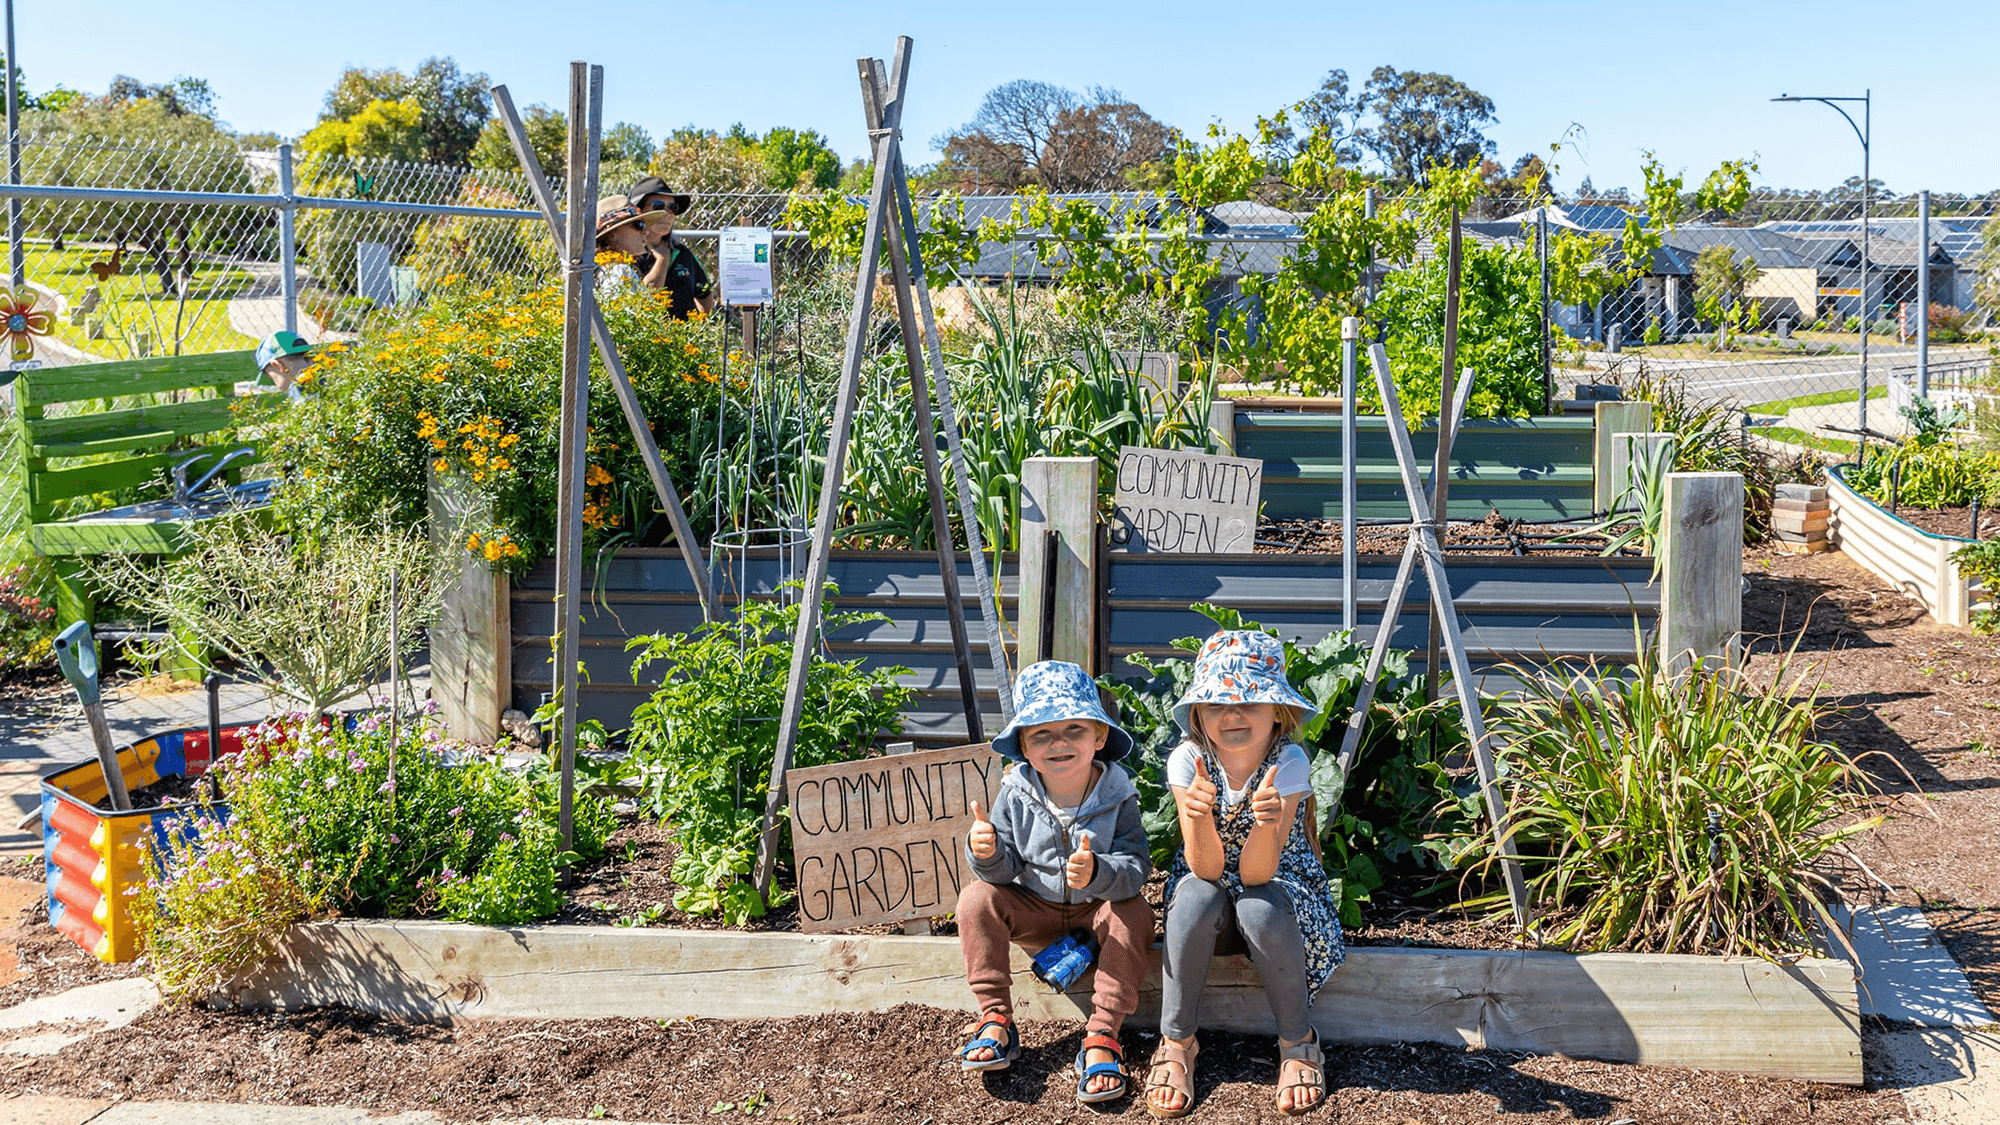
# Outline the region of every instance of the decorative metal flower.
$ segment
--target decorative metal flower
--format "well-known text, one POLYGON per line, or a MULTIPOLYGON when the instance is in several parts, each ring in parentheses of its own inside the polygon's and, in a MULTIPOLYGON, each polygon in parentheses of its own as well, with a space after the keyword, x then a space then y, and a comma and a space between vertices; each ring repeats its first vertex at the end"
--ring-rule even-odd
POLYGON ((42 295, 37 290, 23 286, 12 290, 0 288, 0 333, 9 342, 11 361, 18 363, 31 359, 36 352, 33 337, 50 335, 54 327, 54 317, 49 311, 35 308, 42 295))

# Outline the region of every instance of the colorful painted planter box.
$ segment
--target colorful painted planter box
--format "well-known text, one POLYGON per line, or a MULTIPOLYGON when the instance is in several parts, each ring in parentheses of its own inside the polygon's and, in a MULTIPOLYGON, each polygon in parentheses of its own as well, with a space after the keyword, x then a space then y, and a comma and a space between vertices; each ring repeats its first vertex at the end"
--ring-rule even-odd
MULTIPOLYGON (((166 824, 184 810, 170 805, 111 812, 95 807, 107 795, 104 774, 97 760, 92 760, 49 773, 41 784, 48 906, 51 925, 103 962, 127 962, 139 952, 130 911, 129 893, 144 882, 145 838, 164 839, 166 824)), ((221 728, 219 748, 212 748, 206 727, 158 734, 118 751, 118 763, 129 791, 171 776, 201 777, 217 757, 241 751, 241 737, 253 724, 221 728)))

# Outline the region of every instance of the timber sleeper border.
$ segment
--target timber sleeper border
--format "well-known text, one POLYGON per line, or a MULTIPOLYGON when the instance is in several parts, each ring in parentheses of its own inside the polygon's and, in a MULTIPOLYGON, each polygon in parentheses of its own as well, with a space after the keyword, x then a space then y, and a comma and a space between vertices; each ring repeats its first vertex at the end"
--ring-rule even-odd
MULTIPOLYGON (((956 1010, 969 1003, 956 939, 913 936, 856 936, 577 926, 486 927, 438 922, 354 921, 297 925, 278 959, 227 987, 218 1000, 251 1009, 331 1005, 408 1018, 780 1018, 827 1012, 886 1010, 904 1002, 956 1010)), ((1336 1043, 1432 1042, 1853 1084, 1864 1080, 1856 975, 1845 961, 1809 959, 1783 965, 1749 958, 1355 947, 1313 1007, 1313 1019, 1325 1040, 1336 1043)), ((1209 1029, 1269 1035, 1272 1023, 1253 967, 1239 956, 1217 963, 1202 1005, 1209 1029)), ((1025 955, 1017 950, 1015 998, 1022 1018, 1082 1018, 1088 990, 1056 996, 1029 977, 1025 955)), ((1158 965, 1141 991, 1141 1023, 1158 1018, 1158 965)))

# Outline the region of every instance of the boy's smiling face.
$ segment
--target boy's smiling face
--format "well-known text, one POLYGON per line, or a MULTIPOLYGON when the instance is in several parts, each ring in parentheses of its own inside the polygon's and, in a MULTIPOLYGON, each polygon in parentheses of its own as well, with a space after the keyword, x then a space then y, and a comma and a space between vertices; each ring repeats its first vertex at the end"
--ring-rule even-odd
POLYGON ((1042 779, 1044 789, 1054 795, 1067 792, 1081 793, 1087 790, 1096 755, 1106 744, 1110 729, 1103 724, 1089 719, 1068 719, 1027 727, 1019 732, 1019 744, 1026 760, 1042 779))

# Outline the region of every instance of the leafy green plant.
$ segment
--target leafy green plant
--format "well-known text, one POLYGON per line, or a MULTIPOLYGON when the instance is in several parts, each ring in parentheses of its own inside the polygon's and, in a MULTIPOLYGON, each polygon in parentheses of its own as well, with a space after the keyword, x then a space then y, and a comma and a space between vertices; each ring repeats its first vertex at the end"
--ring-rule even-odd
POLYGON ((1958 548, 1951 557, 1959 565, 1962 576, 1983 587, 1992 605, 1976 610, 1972 618, 1972 626, 1976 631, 1987 634, 2000 633, 2000 539, 1987 539, 1958 548))
POLYGON ((1984 502, 2000 495, 2000 452, 1964 448, 1942 440, 1949 427, 1937 428, 1934 422, 1931 433, 1921 428, 1899 446, 1873 454, 1847 471, 1846 480, 1850 487, 1881 504, 1895 503, 1920 508, 1930 508, 1969 505, 1976 499, 1984 502))
POLYGON ((603 801, 583 796, 574 803, 574 853, 563 853, 556 828, 557 792, 552 780, 536 781, 442 743, 437 734, 407 722, 392 746, 383 715, 368 715, 353 726, 296 715, 266 722, 246 738, 243 753, 216 763, 223 804, 191 807, 158 845, 155 870, 134 905, 157 980, 170 996, 199 996, 275 949, 287 926, 302 919, 335 915, 391 917, 434 916, 485 924, 519 924, 548 916, 560 905, 556 882, 559 867, 599 854, 615 822, 603 801))
MULTIPOLYGON (((1448 702, 1426 704, 1423 677, 1409 673, 1410 652, 1388 652, 1351 776, 1341 777, 1337 755, 1363 675, 1369 650, 1343 631, 1306 647, 1285 641, 1288 679, 1320 711, 1299 736, 1309 753, 1319 831, 1329 875, 1340 883, 1343 921, 1360 925, 1362 907, 1391 871, 1440 873, 1455 865, 1472 817, 1471 790, 1446 764, 1469 747, 1456 711, 1448 702)), ((1171 716, 1174 703, 1186 692, 1193 675, 1192 660, 1155 661, 1136 654, 1126 659, 1151 677, 1140 684, 1104 677, 1099 681, 1121 701, 1121 721, 1145 752, 1131 760, 1145 824, 1157 864, 1165 865, 1180 848, 1179 826, 1171 794, 1164 781, 1164 756, 1183 735, 1171 716)), ((1199 604, 1189 607, 1225 629, 1262 629, 1227 607, 1199 604)), ((1206 637, 1176 639, 1173 646, 1192 654, 1206 637)))
MULTIPOLYGON (((1736 668, 1702 660, 1676 675, 1648 654, 1628 668, 1510 668, 1523 689, 1500 702, 1492 719, 1508 778, 1510 820, 1548 942, 1571 949, 1789 957, 1810 950, 1815 922, 1836 931, 1826 903, 1839 895, 1824 865, 1847 855, 1846 842, 1880 824, 1881 816, 1865 816, 1872 787, 1866 775, 1838 747, 1815 737, 1816 725, 1825 715, 1813 669, 1796 669, 1787 654, 1761 683, 1736 668)), ((1497 858, 1490 840, 1475 842, 1482 866, 1497 858)), ((1505 909, 1504 894, 1469 903, 1505 909)))
MULTIPOLYGON (((1539 277, 1535 256, 1526 248, 1468 242, 1463 248, 1458 349, 1458 364, 1478 372, 1467 414, 1473 417, 1515 417, 1541 413, 1544 408, 1540 324, 1538 309, 1539 277)), ((1389 275, 1369 316, 1381 324, 1406 421, 1414 422, 1438 413, 1447 290, 1447 264, 1443 256, 1436 256, 1389 275)), ((1361 396, 1368 409, 1380 411, 1380 400, 1369 379, 1361 396)))
POLYGON ((1653 408, 1652 431, 1674 434, 1676 453, 1671 472, 1733 472, 1743 476, 1745 491, 1744 521, 1747 540, 1760 540, 1768 529, 1770 508, 1780 474, 1792 471, 1751 440, 1741 425, 1743 415, 1736 406, 1719 399, 1700 398, 1688 389, 1685 379, 1671 374, 1655 375, 1642 363, 1634 374, 1622 380, 1629 400, 1649 402, 1653 408))
MULTIPOLYGON (((634 676, 656 661, 669 665, 663 686, 633 712, 626 771, 639 777, 640 809, 671 824, 680 850, 673 873, 683 888, 674 905, 690 914, 721 913, 732 925, 763 914, 768 905, 742 877, 750 871, 774 756, 800 606, 747 602, 732 620, 706 623, 690 633, 633 637, 634 676)), ((862 669, 862 661, 835 662, 816 655, 808 670, 793 765, 802 768, 863 756, 880 733, 900 730, 900 708, 914 692, 895 681, 907 668, 862 669)), ((824 633, 887 620, 878 614, 826 613, 824 633)))
POLYGON ((1661 562, 1659 549, 1663 522, 1666 478, 1674 469, 1676 442, 1667 441, 1649 445, 1630 464, 1631 483, 1628 492, 1613 502, 1613 510, 1601 521, 1584 529, 1558 537, 1557 542, 1588 535, 1604 537, 1607 541, 1599 555, 1610 558, 1631 546, 1655 560, 1653 579, 1658 580, 1661 562))

